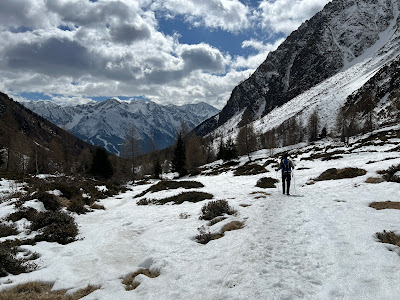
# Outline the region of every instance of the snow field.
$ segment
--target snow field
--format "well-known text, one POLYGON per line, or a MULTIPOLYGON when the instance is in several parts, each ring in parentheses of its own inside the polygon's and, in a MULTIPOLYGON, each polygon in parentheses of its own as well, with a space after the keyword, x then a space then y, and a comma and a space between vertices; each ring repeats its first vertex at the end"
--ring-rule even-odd
MULTIPOLYGON (((281 186, 274 189, 263 189, 255 187, 257 180, 263 177, 277 177, 272 165, 268 167, 270 172, 252 176, 233 176, 232 171, 215 176, 200 176, 184 179, 202 182, 206 187, 197 190, 214 194, 214 200, 225 199, 239 213, 209 228, 211 232, 219 232, 223 225, 233 220, 244 221, 244 228, 228 232, 221 238, 202 245, 196 242, 197 228, 207 224, 206 220, 199 220, 201 208, 207 201, 177 205, 158 205, 138 206, 136 196, 151 185, 133 186, 133 190, 101 201, 107 210, 75 216, 80 232, 80 240, 64 246, 55 243, 41 242, 36 245, 23 247, 41 255, 38 261, 40 268, 34 272, 0 279, 0 290, 24 282, 37 280, 55 282, 54 289, 68 288, 72 292, 89 284, 100 285, 99 289, 83 299, 293 299, 391 299, 400 292, 398 284, 400 258, 397 247, 379 243, 375 237, 375 232, 390 231, 399 231, 399 210, 375 210, 367 206, 373 201, 399 201, 398 183, 366 184, 367 177, 377 177, 376 171, 381 170, 400 163, 399 152, 384 152, 395 145, 387 145, 380 147, 374 147, 375 152, 363 152, 372 146, 361 148, 350 154, 340 154, 344 158, 327 161, 307 161, 299 159, 309 156, 312 150, 294 159, 297 168, 310 168, 295 171, 291 190, 292 196, 281 195, 281 186), (337 168, 352 167, 362 168, 368 171, 366 175, 350 179, 323 181, 310 185, 305 184, 326 170, 333 167, 337 168), (134 291, 126 291, 121 279, 140 268, 147 268, 161 273, 159 277, 153 279, 140 274, 136 279, 141 284, 134 291), (187 219, 179 218, 182 213, 190 215, 187 219), (298 197, 294 195, 294 181, 298 197), (239 204, 250 204, 246 208, 239 204), (391 160, 383 159, 397 157, 391 160)), ((144 196, 149 199, 162 199, 189 190, 179 189, 150 193, 144 196)), ((253 159, 261 159, 256 163, 263 164, 268 158, 266 149, 253 154, 253 159)), ((1 218, 10 213, 13 207, 7 203, 0 203, 1 218)), ((248 158, 242 158, 240 162, 245 163, 248 158)))

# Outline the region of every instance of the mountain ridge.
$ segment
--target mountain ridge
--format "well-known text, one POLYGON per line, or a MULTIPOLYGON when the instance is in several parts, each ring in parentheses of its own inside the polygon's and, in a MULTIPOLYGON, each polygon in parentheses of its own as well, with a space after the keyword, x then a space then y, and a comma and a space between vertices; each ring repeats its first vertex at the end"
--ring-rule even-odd
POLYGON ((151 150, 152 138, 156 141, 158 150, 169 146, 173 143, 183 120, 190 130, 209 117, 218 113, 217 109, 206 103, 202 102, 195 104, 186 104, 181 106, 171 105, 172 104, 163 106, 151 101, 137 100, 131 101, 122 101, 112 98, 96 103, 83 104, 75 106, 61 106, 51 101, 38 101, 22 102, 23 105, 59 126, 65 128, 75 135, 92 144, 102 146, 112 153, 121 154, 121 145, 125 136, 128 131, 132 123, 135 126, 138 139, 141 140, 141 147, 144 152, 151 150))
POLYGON ((310 89, 322 83, 340 72, 345 71, 361 61, 366 52, 383 39, 382 35, 392 32, 397 35, 396 39, 387 36, 387 40, 383 41, 385 45, 392 43, 392 49, 385 49, 392 52, 398 38, 399 10, 400 3, 396 1, 368 1, 354 0, 350 1, 334 0, 326 5, 324 9, 309 20, 305 22, 295 31, 274 51, 269 53, 267 58, 248 79, 235 87, 226 105, 219 114, 205 121, 194 129, 197 134, 203 136, 228 122, 228 120, 240 114, 245 108, 249 109, 253 120, 258 120, 267 115, 275 109, 281 106, 310 89))

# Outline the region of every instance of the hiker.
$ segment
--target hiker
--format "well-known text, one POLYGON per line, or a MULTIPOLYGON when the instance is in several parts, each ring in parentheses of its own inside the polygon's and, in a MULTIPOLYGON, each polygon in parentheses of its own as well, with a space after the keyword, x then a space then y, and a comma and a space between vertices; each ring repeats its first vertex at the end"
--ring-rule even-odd
POLYGON ((290 184, 292 172, 292 169, 294 169, 294 165, 292 161, 288 158, 288 154, 286 153, 285 153, 282 158, 278 169, 275 170, 277 171, 282 170, 282 184, 283 194, 285 194, 285 182, 287 182, 287 190, 286 194, 289 195, 290 195, 290 184))

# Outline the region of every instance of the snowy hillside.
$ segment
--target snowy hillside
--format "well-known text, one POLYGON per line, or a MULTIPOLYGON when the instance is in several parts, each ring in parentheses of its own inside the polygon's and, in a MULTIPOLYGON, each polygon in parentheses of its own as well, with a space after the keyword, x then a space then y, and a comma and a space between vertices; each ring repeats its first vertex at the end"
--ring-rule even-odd
MULTIPOLYGON (((100 287, 84 299, 265 299, 393 299, 400 294, 399 280, 400 247, 378 242, 376 232, 400 232, 400 210, 387 209, 378 211, 368 206, 373 202, 400 201, 399 183, 383 181, 377 172, 400 164, 400 125, 354 139, 348 146, 329 141, 291 151, 291 155, 296 166, 291 191, 293 196, 282 195, 280 184, 273 188, 255 187, 258 180, 265 177, 280 178, 275 171, 277 158, 269 156, 270 151, 262 150, 252 154, 253 163, 267 169, 256 175, 234 175, 242 165, 249 167, 246 157, 241 158, 238 165, 218 162, 204 166, 202 175, 182 179, 202 183, 204 187, 190 190, 212 194, 214 200, 226 200, 237 213, 214 221, 212 226, 208 221, 199 219, 202 209, 210 200, 195 203, 138 205, 137 203, 164 199, 188 191, 182 188, 143 193, 158 182, 153 181, 143 185, 128 186, 131 190, 98 202, 106 209, 81 215, 72 214, 79 226, 78 240, 67 245, 45 242, 21 246, 22 250, 36 252, 41 256, 35 260, 38 269, 30 273, 0 278, 0 289, 5 290, 23 282, 36 281, 54 282, 53 290, 69 288, 71 293, 90 284, 100 287), (366 170, 354 178, 320 181, 314 180, 329 168, 350 168, 366 170), (205 233, 220 233, 224 227, 234 221, 242 222, 243 228, 225 232, 222 237, 202 244, 195 241, 201 227, 205 233), (135 277, 138 287, 127 292, 123 283, 125 276, 146 268, 149 275, 141 274, 135 277)), ((1 187, 4 201, 0 204, 0 219, 16 210, 17 199, 8 199, 4 193, 11 189, 12 181, 1 180, 1 187)), ((22 231, 17 237, 21 239, 33 236, 35 232, 29 233, 29 221, 20 220, 17 227, 22 231)), ((38 200, 23 204, 43 211, 43 206, 38 200)), ((15 239, 14 235, 0 240, 15 239)), ((275 154, 285 149, 275 149, 275 154)))
MULTIPOLYGON (((400 35, 397 24, 398 10, 389 27, 379 35, 379 39, 361 55, 351 62, 347 62, 340 72, 306 91, 282 105, 275 108, 266 115, 254 122, 255 129, 260 133, 264 133, 278 126, 290 118, 295 117, 299 123, 306 125, 309 117, 313 112, 317 112, 321 121, 320 127, 326 127, 329 132, 335 132, 338 112, 348 102, 351 95, 364 91, 383 90, 382 86, 395 77, 397 81, 397 75, 399 67, 398 63, 400 51, 396 45, 400 35), (380 74, 379 79, 374 80, 376 73, 380 74), (392 72, 383 72, 391 67, 392 72)), ((394 97, 398 99, 397 94, 393 93, 398 90, 395 84, 390 84, 385 93, 375 93, 369 104, 373 106, 375 117, 374 122, 376 127, 389 123, 395 123, 399 108, 394 108, 391 113, 382 113, 383 108, 389 106, 394 97), (392 100, 388 96, 392 94, 392 100)), ((238 132, 237 124, 241 121, 239 112, 236 116, 217 129, 214 133, 223 136, 227 133, 234 138, 238 132)))
POLYGON ((191 104, 180 106, 169 105, 167 106, 162 106, 150 101, 122 101, 115 99, 109 99, 103 102, 74 106, 67 106, 63 107, 49 101, 34 101, 22 103, 28 108, 57 125, 67 129, 72 133, 81 138, 95 145, 99 145, 104 147, 111 152, 120 154, 120 146, 131 125, 134 124, 139 138, 142 142, 142 149, 145 151, 151 150, 151 140, 154 136, 158 149, 164 148, 173 144, 181 125, 181 121, 185 121, 188 127, 192 128, 196 126, 206 119, 218 113, 217 109, 205 103, 191 104))
POLYGON ((226 105, 218 115, 207 120, 196 128, 196 132, 203 136, 215 130, 219 126, 225 126, 218 131, 223 132, 232 125, 224 124, 230 119, 239 114, 247 107, 252 113, 254 120, 262 118, 269 128, 284 121, 295 114, 301 112, 305 116, 310 114, 309 110, 320 110, 323 118, 330 117, 326 122, 328 127, 333 127, 331 119, 337 113, 337 109, 345 103, 347 96, 356 91, 381 68, 392 59, 399 55, 398 42, 400 36, 399 27, 399 2, 395 0, 388 1, 342 0, 334 0, 325 6, 323 10, 301 26, 288 37, 277 50, 270 53, 265 61, 250 78, 236 87, 226 105))

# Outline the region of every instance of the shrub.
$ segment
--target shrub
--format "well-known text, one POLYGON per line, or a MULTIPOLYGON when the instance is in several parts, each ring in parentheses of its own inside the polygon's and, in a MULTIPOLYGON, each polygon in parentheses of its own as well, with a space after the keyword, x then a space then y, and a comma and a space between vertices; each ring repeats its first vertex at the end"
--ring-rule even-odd
POLYGON ((247 164, 240 167, 238 167, 234 173, 235 176, 242 176, 255 175, 268 172, 264 167, 257 164, 247 164))
POLYGON ((223 237, 224 236, 223 233, 211 233, 210 231, 206 231, 203 225, 202 227, 198 228, 199 233, 196 237, 196 241, 201 244, 206 244, 212 240, 215 240, 223 237))
POLYGON ((41 241, 56 242, 64 245, 74 241, 78 233, 77 225, 72 217, 66 213, 61 211, 54 212, 48 211, 39 213, 36 218, 31 225, 31 230, 36 231, 42 229, 41 233, 35 237, 35 241, 41 241))
POLYGON ((73 198, 67 208, 69 211, 74 212, 78 214, 84 214, 88 211, 87 210, 85 207, 85 203, 82 198, 73 198))
POLYGON ((14 275, 18 275, 18 274, 30 272, 36 269, 37 265, 28 261, 31 259, 36 259, 38 255, 32 255, 29 257, 23 257, 25 258, 18 257, 17 247, 13 247, 10 243, 5 242, 0 244, 0 277, 4 277, 10 274, 14 275))
POLYGON ((36 219, 38 212, 33 208, 29 208, 31 207, 27 208, 21 208, 17 211, 13 213, 12 213, 5 219, 8 221, 16 222, 24 218, 28 220, 28 221, 32 221, 35 219, 36 219))
POLYGON ((357 168, 348 168, 340 169, 332 168, 323 172, 319 177, 315 179, 316 181, 333 180, 348 178, 352 178, 365 175, 367 172, 366 170, 357 168))
POLYGON ((147 200, 146 198, 142 198, 144 199, 140 199, 139 202, 138 200, 136 204, 139 205, 148 205, 152 203, 151 200, 147 200))
POLYGON ((172 202, 175 204, 181 204, 186 201, 194 203, 213 198, 213 195, 208 193, 200 192, 183 192, 179 194, 178 195, 158 200, 148 200, 152 203, 158 204, 160 205, 172 202))
POLYGON ((383 178, 387 181, 391 182, 395 182, 400 183, 400 177, 395 174, 399 172, 400 172, 400 164, 396 166, 392 165, 389 169, 384 171, 384 173, 383 178))
POLYGON ((147 269, 141 269, 131 274, 129 274, 123 278, 122 282, 125 286, 125 290, 129 291, 132 290, 136 289, 140 284, 139 282, 135 281, 136 276, 137 276, 141 274, 146 276, 150 278, 155 278, 159 276, 161 274, 157 271, 151 271, 147 269))
POLYGON ((0 238, 9 236, 16 235, 19 233, 17 229, 16 229, 14 225, 11 225, 0 223, 0 238))
POLYGON ((277 187, 274 185, 279 181, 276 179, 268 177, 266 177, 259 179, 257 182, 256 187, 265 188, 273 188, 277 187))
POLYGON ((41 202, 42 202, 46 210, 56 211, 57 210, 61 208, 61 204, 57 196, 50 194, 46 192, 39 192, 32 195, 32 199, 37 199, 41 202))
POLYGON ((228 202, 225 200, 219 200, 215 201, 211 201, 203 206, 201 210, 202 212, 202 216, 201 214, 200 219, 207 220, 211 220, 219 216, 224 216, 222 215, 227 214, 232 215, 236 213, 236 210, 229 206, 228 202))
POLYGON ((380 242, 384 243, 388 243, 400 247, 400 236, 395 234, 395 233, 390 231, 388 232, 384 230, 383 233, 376 233, 376 236, 380 242))

